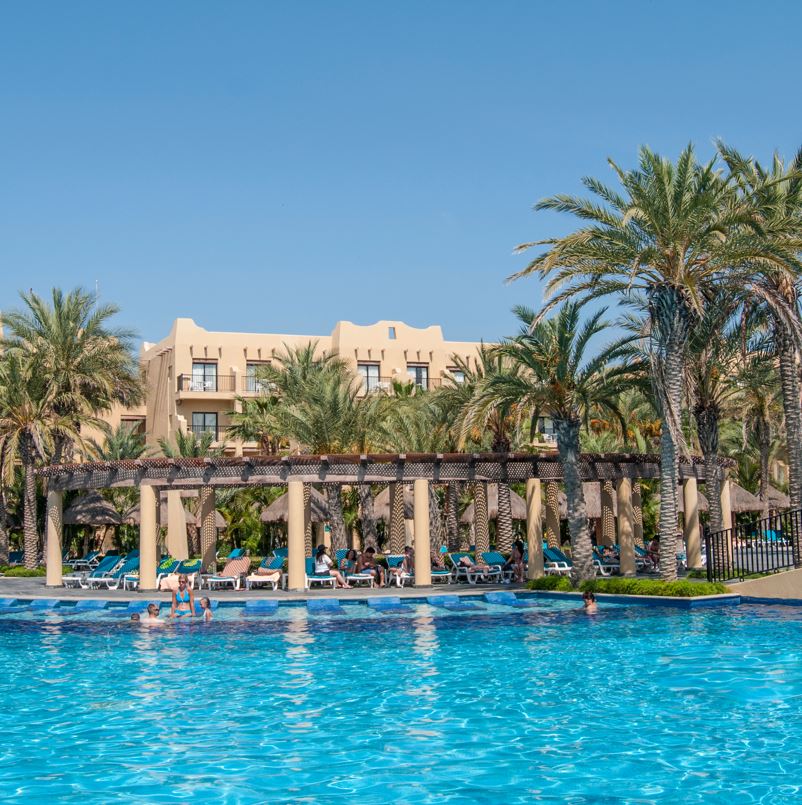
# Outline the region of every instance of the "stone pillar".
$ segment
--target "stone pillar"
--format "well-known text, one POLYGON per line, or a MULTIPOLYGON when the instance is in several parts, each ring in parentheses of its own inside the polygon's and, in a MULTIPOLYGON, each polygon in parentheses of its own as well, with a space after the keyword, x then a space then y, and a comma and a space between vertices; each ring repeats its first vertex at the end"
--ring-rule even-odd
POLYGON ((633 523, 633 536, 636 545, 646 547, 644 540, 641 489, 640 481, 635 480, 632 485, 632 503, 634 520, 633 523))
POLYGON ((546 528, 546 540, 549 548, 560 548, 560 543, 559 487, 559 484, 555 481, 546 481, 545 486, 546 510, 545 524, 546 528))
POLYGON ((478 482, 474 484, 474 513, 475 535, 475 552, 477 556, 484 552, 488 552, 490 548, 489 541, 488 507, 487 490, 487 482, 478 482))
POLYGON ((361 541, 360 534, 357 528, 351 528, 351 547, 359 552, 361 549, 361 541))
POLYGON ((305 556, 309 556, 313 555, 313 526, 311 516, 311 501, 312 493, 310 484, 304 484, 304 538, 305 556))
POLYGON ((213 487, 203 487, 200 491, 200 526, 202 566, 205 571, 211 568, 216 571, 217 532, 216 523, 216 495, 213 487))
MULTIPOLYGON (((314 543, 314 548, 320 545, 325 544, 325 526, 323 522, 319 522, 314 524, 314 532, 315 536, 314 543)), ((311 556, 315 553, 312 551, 306 556, 311 556)))
POLYGON ((601 544, 611 546, 615 543, 616 536, 614 506, 613 505, 613 482, 608 480, 600 483, 601 513, 601 532, 602 540, 601 544))
POLYGON ((630 478, 620 478, 617 483, 618 541, 620 552, 620 571, 623 576, 634 577, 636 573, 636 567, 634 545, 634 519, 632 503, 632 484, 630 478))
POLYGON ((701 560, 700 531, 698 501, 698 487, 696 478, 686 478, 682 484, 684 516, 683 536, 686 548, 688 569, 702 567, 701 560))
POLYGON ((184 561, 188 558, 187 533, 185 510, 182 503, 180 491, 176 490, 167 491, 167 514, 168 518, 167 529, 167 541, 166 546, 168 554, 173 558, 184 561))
POLYGON ((431 567, 429 521, 429 481, 425 479, 415 479, 414 484, 414 517, 415 539, 414 551, 415 561, 415 586, 431 586, 431 567))
POLYGON ((139 591, 151 591, 157 589, 156 581, 157 561, 157 497, 155 488, 151 485, 141 484, 140 489, 140 574, 139 591))
POLYGON ((288 590, 303 591, 305 587, 305 556, 304 552, 305 530, 304 515, 303 482, 299 481, 288 481, 288 517, 287 521, 288 533, 288 590))
POLYGON ((539 479, 528 479, 526 483, 526 494, 527 516, 526 520, 528 557, 527 570, 527 578, 532 579, 544 576, 542 523, 541 504, 541 483, 539 479))
POLYGON ((722 525, 723 529, 731 529, 733 525, 731 499, 731 481, 725 474, 721 481, 720 498, 722 513, 722 525))
POLYGON ((63 493, 59 491, 49 490, 47 494, 46 519, 46 586, 51 587, 60 587, 62 583, 62 536, 63 514, 63 493))

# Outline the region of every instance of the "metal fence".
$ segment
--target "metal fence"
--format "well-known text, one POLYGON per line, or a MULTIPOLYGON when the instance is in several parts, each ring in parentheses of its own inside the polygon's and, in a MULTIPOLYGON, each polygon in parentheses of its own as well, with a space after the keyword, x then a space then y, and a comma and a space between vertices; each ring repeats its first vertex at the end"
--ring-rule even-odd
POLYGON ((755 519, 718 532, 705 531, 706 568, 708 580, 713 581, 741 580, 753 574, 772 573, 790 569, 796 565, 795 554, 799 555, 799 547, 802 540, 802 510, 790 510, 762 519, 755 519))

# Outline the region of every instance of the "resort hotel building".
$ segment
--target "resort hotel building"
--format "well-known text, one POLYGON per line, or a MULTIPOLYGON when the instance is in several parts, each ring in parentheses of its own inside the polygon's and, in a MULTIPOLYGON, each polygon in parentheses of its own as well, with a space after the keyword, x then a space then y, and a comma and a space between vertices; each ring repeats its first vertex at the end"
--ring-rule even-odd
POLYGON ((258 395, 263 390, 258 376, 259 368, 273 361, 285 351, 285 347, 295 348, 313 343, 320 354, 335 354, 348 363, 361 380, 364 393, 392 389, 394 381, 411 382, 423 389, 435 389, 448 377, 459 383, 464 378, 456 360, 475 366, 481 342, 445 341, 440 325, 417 329, 399 321, 381 321, 364 327, 347 321, 338 321, 331 334, 322 336, 208 331, 189 318, 177 318, 166 338, 155 344, 144 342, 140 358, 146 385, 146 404, 135 408, 118 408, 109 416, 112 427, 126 421, 146 436, 148 444, 155 446, 160 438, 172 441, 176 431, 213 432, 216 444, 230 455, 246 455, 258 452, 257 444, 227 439, 226 431, 230 413, 240 407, 239 398, 258 395))

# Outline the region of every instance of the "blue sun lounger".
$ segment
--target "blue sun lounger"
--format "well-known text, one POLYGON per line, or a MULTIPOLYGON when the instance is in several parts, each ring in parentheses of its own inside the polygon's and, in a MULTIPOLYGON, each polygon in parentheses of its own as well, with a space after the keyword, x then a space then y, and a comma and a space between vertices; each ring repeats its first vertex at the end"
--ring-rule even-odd
POLYGON ((381 613, 392 612, 412 611, 410 607, 401 603, 400 598, 395 596, 388 596, 377 598, 368 598, 368 604, 369 608, 381 613))
POLYGON ((331 585, 332 589, 335 587, 335 578, 328 574, 316 574, 314 570, 315 562, 314 558, 306 557, 305 562, 305 585, 306 589, 311 589, 311 584, 316 583, 321 585, 331 585))
POLYGON ((427 601, 430 605, 443 608, 452 611, 458 611, 479 610, 485 608, 475 603, 463 601, 458 595, 437 595, 427 597, 427 601))
POLYGON ((278 601, 274 599, 259 599, 255 600, 250 600, 246 602, 243 613, 244 615, 267 616, 275 614, 278 608, 278 601))
POLYGON ((345 614, 338 599, 328 598, 321 598, 319 599, 309 599, 307 602, 307 609, 309 613, 320 614, 345 614))
POLYGON ((494 592, 489 592, 484 594, 484 598, 488 603, 519 608, 526 608, 535 606, 535 603, 520 600, 514 593, 506 591, 498 591, 494 592))

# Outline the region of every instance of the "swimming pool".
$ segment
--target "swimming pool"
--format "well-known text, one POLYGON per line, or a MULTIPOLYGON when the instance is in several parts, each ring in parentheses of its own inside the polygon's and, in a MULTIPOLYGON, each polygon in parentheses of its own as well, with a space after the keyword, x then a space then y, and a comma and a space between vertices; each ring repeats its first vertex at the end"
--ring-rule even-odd
POLYGON ((271 616, 244 617, 240 609, 219 608, 214 623, 151 628, 130 624, 123 612, 33 615, 24 611, 0 616, 0 648, 3 738, 0 750, 0 799, 15 801, 284 803, 519 803, 528 802, 611 803, 798 803, 802 787, 802 610, 789 607, 742 606, 686 611, 657 607, 604 605, 598 617, 583 616, 572 602, 540 601, 528 610, 489 605, 479 611, 452 613, 419 603, 406 612, 381 614, 353 604, 340 616, 308 614, 305 607, 283 607, 271 616))

